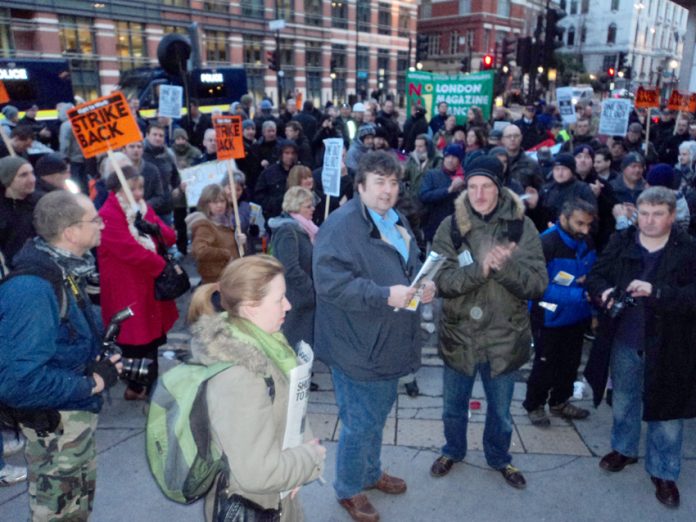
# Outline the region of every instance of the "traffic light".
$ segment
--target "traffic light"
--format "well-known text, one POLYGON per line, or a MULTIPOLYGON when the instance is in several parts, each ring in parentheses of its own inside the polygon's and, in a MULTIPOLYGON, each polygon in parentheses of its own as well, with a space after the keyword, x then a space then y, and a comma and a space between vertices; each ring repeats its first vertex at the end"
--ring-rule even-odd
POLYGON ((522 71, 525 73, 530 73, 532 66, 532 37, 524 37, 517 40, 516 59, 517 66, 521 67, 522 71))
POLYGON ((564 27, 558 25, 558 22, 566 16, 566 12, 555 8, 548 8, 546 12, 546 27, 544 43, 544 60, 543 64, 547 70, 556 65, 554 54, 555 50, 563 46, 563 36, 565 31, 564 27))
POLYGON ((269 69, 273 71, 279 71, 280 69, 278 57, 278 51, 267 51, 266 54, 269 69))
POLYGON ((616 71, 614 67, 609 67, 607 70, 607 75, 608 75, 610 79, 615 77, 616 71))
POLYGON ((416 51, 416 62, 421 62, 427 59, 428 53, 428 35, 424 34, 417 34, 416 51))
POLYGON ((493 58, 489 53, 482 58, 481 66, 481 70, 490 70, 493 66, 493 62, 494 62, 493 58))
POLYGON ((505 37, 502 42, 502 65, 509 65, 517 56, 517 39, 505 37))

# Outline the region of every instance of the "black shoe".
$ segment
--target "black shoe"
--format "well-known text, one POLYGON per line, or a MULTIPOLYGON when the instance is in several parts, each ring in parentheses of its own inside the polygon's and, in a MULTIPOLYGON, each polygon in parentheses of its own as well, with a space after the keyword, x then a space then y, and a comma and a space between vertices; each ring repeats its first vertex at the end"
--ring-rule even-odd
POLYGON ((602 469, 611 472, 618 472, 623 470, 627 465, 634 464, 639 460, 635 457, 628 457, 616 451, 612 451, 601 459, 599 464, 602 469))
POLYGON ((680 503, 680 494, 675 482, 671 480, 666 480, 651 476, 651 479, 656 488, 656 499, 664 505, 671 508, 677 508, 680 503))
POLYGON ((317 391, 319 390, 319 386, 318 384, 314 382, 310 382, 310 391, 317 391))
POLYGON ((430 471, 432 476, 437 477, 441 477, 446 475, 451 469, 454 463, 452 459, 443 455, 436 459, 432 466, 430 471))
POLYGON ((605 399, 605 401, 609 407, 612 407, 613 403, 613 388, 612 390, 611 388, 606 390, 605 399))
POLYGON ((509 485, 517 489, 524 489, 526 486, 526 481, 524 477, 520 471, 516 468, 510 464, 509 464, 504 467, 498 470, 509 485))
POLYGON ((419 393, 419 388, 416 380, 414 378, 414 380, 405 384, 405 388, 408 396, 413 398, 418 397, 419 393))

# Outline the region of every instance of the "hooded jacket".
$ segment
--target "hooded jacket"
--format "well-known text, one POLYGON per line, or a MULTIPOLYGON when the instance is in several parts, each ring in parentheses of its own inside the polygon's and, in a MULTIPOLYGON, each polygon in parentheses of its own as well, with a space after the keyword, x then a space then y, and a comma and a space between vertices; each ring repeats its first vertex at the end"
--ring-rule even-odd
MULTIPOLYGON (((306 442, 298 447, 282 449, 287 418, 289 386, 288 378, 258 347, 243 343, 229 333, 229 323, 224 314, 201 317, 192 328, 193 339, 191 345, 193 362, 209 365, 213 363, 228 361, 236 364, 208 381, 206 395, 213 442, 226 457, 229 466, 227 495, 238 494, 266 508, 277 508, 281 493, 316 479, 323 470, 322 459, 314 446, 306 442), (273 400, 269 394, 266 377, 272 377, 275 393, 273 400)), ((293 500, 288 496, 283 502, 284 520, 300 520, 291 514, 298 511, 297 499, 293 500)), ((213 487, 206 500, 207 509, 212 502, 215 492, 213 487)), ((311 429, 305 428, 305 442, 312 439, 311 429)))
POLYGON ((446 218, 438 228, 433 243, 433 250, 447 257, 435 280, 439 292, 444 298, 440 329, 439 352, 446 364, 455 370, 473 377, 477 363, 490 362, 492 377, 516 370, 528 361, 530 353, 531 334, 527 300, 541 297, 548 283, 545 261, 540 240, 532 221, 524 216, 525 210, 523 202, 508 188, 500 192, 497 206, 490 216, 483 218, 473 212, 465 191, 456 199, 454 218, 446 218), (511 257, 501 270, 493 271, 485 278, 482 272, 482 261, 493 243, 506 243, 514 240, 517 245, 511 257), (461 245, 457 246, 452 231, 453 223, 461 238, 461 245))
POLYGON ((203 212, 197 211, 186 217, 185 221, 188 229, 191 233, 192 241, 191 247, 193 256, 196 261, 197 270, 201 277, 201 284, 217 282, 225 267, 231 260, 239 258, 239 251, 235 238, 234 231, 230 228, 214 222, 206 216, 203 212))
POLYGON ((356 137, 352 142, 349 149, 346 154, 345 159, 345 165, 350 169, 357 171, 358 165, 360 160, 362 156, 371 150, 363 143, 362 139, 357 137, 357 134, 356 137))

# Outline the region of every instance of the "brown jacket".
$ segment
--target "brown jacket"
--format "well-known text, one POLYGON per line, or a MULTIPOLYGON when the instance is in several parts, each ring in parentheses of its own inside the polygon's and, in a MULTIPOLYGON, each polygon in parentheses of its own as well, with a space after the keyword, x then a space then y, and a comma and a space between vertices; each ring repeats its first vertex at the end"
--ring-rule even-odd
POLYGON ((197 265, 197 270, 201 277, 201 283, 207 283, 217 282, 224 268, 230 261, 239 257, 239 253, 233 229, 214 223, 201 212, 194 212, 185 219, 192 236, 192 253, 197 265))

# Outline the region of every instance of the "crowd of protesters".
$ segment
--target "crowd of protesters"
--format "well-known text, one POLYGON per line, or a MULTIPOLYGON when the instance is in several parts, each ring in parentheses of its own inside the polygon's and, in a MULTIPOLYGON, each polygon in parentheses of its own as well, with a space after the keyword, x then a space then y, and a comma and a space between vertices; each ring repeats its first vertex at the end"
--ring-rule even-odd
MULTIPOLYGON (((586 374, 597 396, 614 405, 612 452, 600 460, 603 470, 619 471, 636 461, 641 418, 649 423, 647 468, 661 503, 676 507, 683 418, 696 417, 696 358, 687 353, 696 339, 696 256, 692 236, 696 235, 696 118, 664 109, 648 128, 646 111, 634 111, 625 136, 598 136, 598 107, 588 100, 576 105, 577 123, 566 127, 555 105, 524 106, 519 120, 499 106, 487 121, 480 107, 470 107, 465 121, 458 121, 444 102, 435 105, 432 116, 418 103, 403 117, 392 100, 369 100, 320 109, 289 97, 277 111, 267 98, 257 104, 246 94, 228 113, 241 116, 245 157, 236 161, 232 175, 204 188, 197 203, 188 201, 180 170, 218 159, 211 117, 193 103, 191 113, 175 123, 160 117, 146 123, 134 109, 145 138, 115 154, 138 208, 131 206, 109 160, 83 158, 61 106, 61 122, 54 127, 38 124, 29 111, 23 121, 12 106, 4 107, 5 129, 15 154, 0 145, 0 247, 3 275, 11 272, 37 234, 32 212, 44 195, 74 186, 93 200, 103 232, 96 252, 104 324, 120 309, 131 304, 137 316, 125 323, 117 340, 127 356, 154 359, 153 378, 157 373, 157 353, 178 316, 175 302, 154 300, 153 283, 164 267, 163 250, 193 257, 208 299, 233 316, 240 311, 225 304, 234 289, 214 290, 223 277, 233 281, 232 261, 266 251, 278 259, 268 280, 284 272, 283 287, 291 308, 273 312, 286 319, 265 329, 270 334, 284 332, 283 350, 305 340, 332 369, 343 429, 339 442, 336 490, 341 505, 359 522, 380 519, 363 489, 375 488, 394 495, 406 491, 406 483, 379 470, 381 427, 394 399, 399 377, 411 397, 420 394, 415 378, 418 326, 433 333, 432 288, 426 288, 417 322, 386 311, 405 306, 414 295, 407 285, 431 248, 447 258, 434 282, 443 305, 439 325, 439 350, 445 362, 443 419, 446 442, 430 473, 440 478, 465 457, 468 405, 475 376, 480 372, 489 404, 483 437, 486 460, 513 488, 525 488, 526 480, 509 455, 512 427, 510 411, 515 372, 534 355, 524 406, 533 425, 548 429, 551 415, 579 421, 591 414, 571 401, 585 339, 595 339, 586 374), (326 138, 343 140, 340 197, 327 198, 320 182, 326 138), (319 322, 333 321, 342 349, 334 348, 319 322), (373 456, 361 469, 350 459, 364 450, 373 456), (388 354, 380 352, 398 345, 409 352, 388 354), (46 144, 41 154, 32 154, 33 142, 46 144), (382 420, 368 427, 370 413, 382 420)), ((126 400, 148 400, 152 383, 128 382, 126 400)), ((0 484, 7 485, 27 478, 21 466, 0 467, 0 484)), ((317 476, 310 460, 302 477, 317 476)), ((223 428, 215 427, 218 439, 228 437, 223 428)), ((198 338, 211 337, 198 327, 198 338)))

